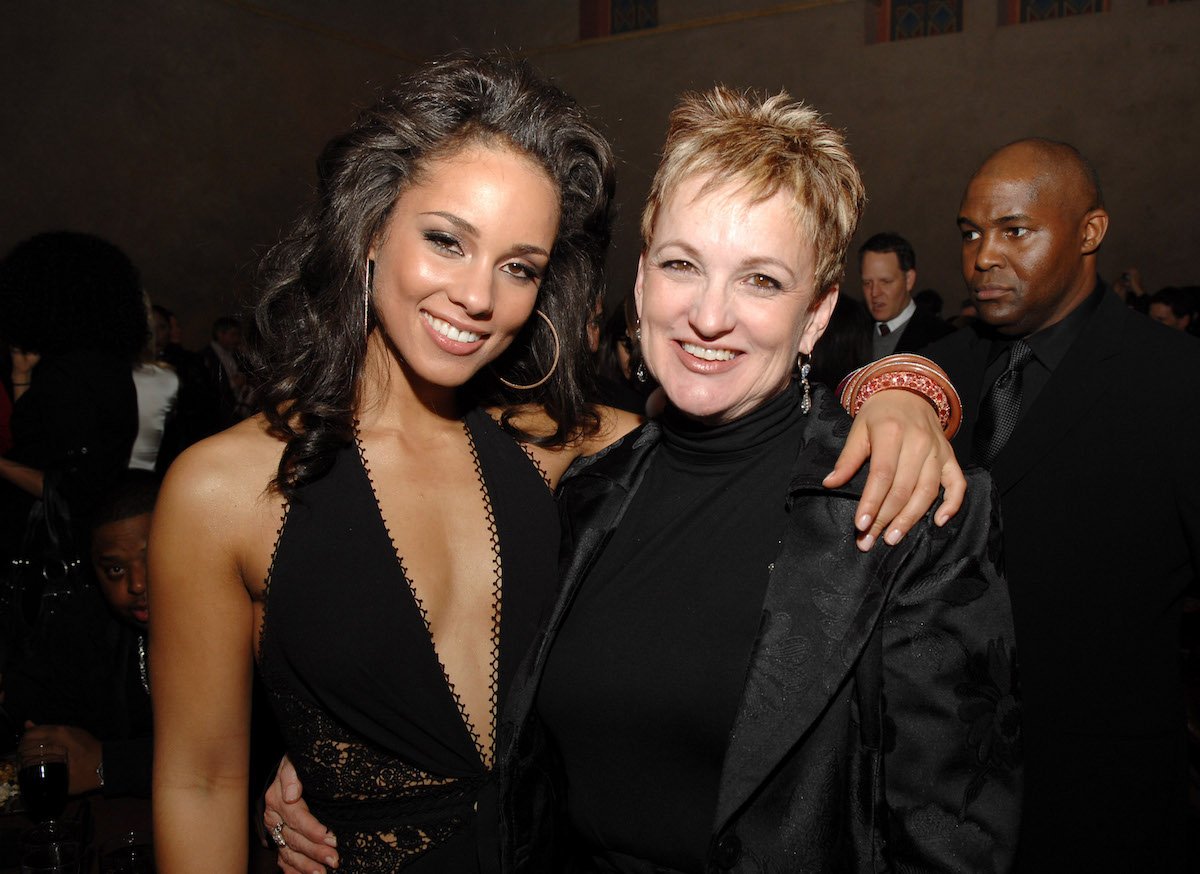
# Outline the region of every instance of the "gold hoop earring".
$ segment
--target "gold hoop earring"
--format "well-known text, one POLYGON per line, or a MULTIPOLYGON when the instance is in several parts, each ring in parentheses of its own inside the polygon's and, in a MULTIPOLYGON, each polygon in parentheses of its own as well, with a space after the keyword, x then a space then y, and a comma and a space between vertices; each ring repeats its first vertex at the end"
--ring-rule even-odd
POLYGON ((540 309, 536 309, 534 313, 545 322, 551 331, 554 341, 554 355, 553 360, 546 374, 536 382, 524 385, 516 384, 497 374, 497 379, 505 386, 513 390, 524 391, 535 389, 545 384, 553 375, 559 363, 561 350, 559 337, 556 329, 551 320, 540 309))

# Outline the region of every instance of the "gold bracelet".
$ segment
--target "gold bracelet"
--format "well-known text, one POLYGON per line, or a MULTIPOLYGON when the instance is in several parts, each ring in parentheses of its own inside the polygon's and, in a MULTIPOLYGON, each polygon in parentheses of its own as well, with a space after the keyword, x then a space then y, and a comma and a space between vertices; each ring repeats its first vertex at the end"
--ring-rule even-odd
POLYGON ((900 389, 923 397, 932 405, 947 439, 951 439, 957 433, 962 417, 961 399, 947 375, 934 361, 919 355, 904 353, 887 356, 856 370, 844 380, 840 393, 841 404, 851 416, 856 416, 867 399, 882 390, 900 389))

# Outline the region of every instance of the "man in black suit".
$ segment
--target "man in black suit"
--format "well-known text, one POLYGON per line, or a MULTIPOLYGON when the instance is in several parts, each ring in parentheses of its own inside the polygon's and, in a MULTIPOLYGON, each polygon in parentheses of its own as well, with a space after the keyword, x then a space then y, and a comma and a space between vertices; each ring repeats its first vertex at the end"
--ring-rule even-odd
POLYGON ((864 299, 874 321, 872 328, 872 360, 894 353, 917 352, 930 343, 952 332, 953 328, 932 313, 916 306, 912 298, 917 275, 915 253, 910 243, 896 233, 875 233, 859 250, 860 270, 864 299))
POLYGON ((965 418, 954 445, 961 461, 989 465, 1001 496, 1006 562, 1021 660, 1026 784, 1018 867, 1023 872, 1172 872, 1186 870, 1186 766, 1178 658, 1180 608, 1184 590, 1200 576, 1200 355, 1193 340, 1133 312, 1097 281, 1096 256, 1109 224, 1095 171, 1072 146, 1042 140, 1023 140, 1004 147, 987 159, 968 184, 961 207, 962 269, 980 320, 925 350, 947 370, 963 396, 965 418))

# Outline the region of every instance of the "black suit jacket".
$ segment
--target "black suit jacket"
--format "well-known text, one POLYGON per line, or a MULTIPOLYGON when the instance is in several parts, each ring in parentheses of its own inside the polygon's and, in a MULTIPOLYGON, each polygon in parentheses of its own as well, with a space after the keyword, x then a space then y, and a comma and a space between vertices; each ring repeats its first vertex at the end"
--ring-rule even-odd
POLYGON ((954 328, 946 322, 918 306, 912 317, 905 326, 894 350, 895 353, 909 353, 921 351, 931 343, 954 332, 954 328))
MULTIPOLYGON (((1178 675, 1178 635, 1182 595, 1200 573, 1200 344, 1128 310, 1114 295, 1106 295, 991 467, 1001 498, 1006 564, 1021 657, 1026 733, 1026 797, 1018 865, 1023 871, 1183 871, 1185 778, 1184 721, 1178 675)), ((964 423, 954 443, 961 461, 968 463, 990 343, 984 325, 967 327, 924 351, 946 369, 963 397, 964 423)))
MULTIPOLYGON (((944 529, 932 526, 932 509, 899 546, 860 553, 852 541, 853 516, 865 474, 838 492, 821 486, 844 441, 850 420, 823 387, 813 388, 814 404, 790 479, 787 527, 765 591, 760 629, 723 766, 706 870, 748 873, 935 871, 977 874, 1007 870, 1015 847, 1019 813, 1019 717, 1013 694, 1011 619, 1006 589, 993 564, 999 546, 993 538, 994 495, 986 476, 974 474, 965 509, 944 529)), ((503 806, 504 862, 507 871, 554 871, 554 768, 534 713, 537 683, 550 647, 579 587, 628 507, 659 447, 659 427, 652 422, 572 470, 559 498, 564 520, 563 591, 532 662, 517 677, 498 736, 507 764, 503 806)))

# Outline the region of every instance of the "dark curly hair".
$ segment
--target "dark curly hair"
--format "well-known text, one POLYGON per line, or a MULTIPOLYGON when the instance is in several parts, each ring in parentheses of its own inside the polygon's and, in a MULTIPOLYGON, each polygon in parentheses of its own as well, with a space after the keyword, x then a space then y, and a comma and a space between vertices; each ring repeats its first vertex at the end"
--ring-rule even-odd
POLYGON ((67 231, 43 232, 17 245, 0 263, 0 333, 6 343, 47 357, 74 350, 96 351, 136 362, 149 339, 149 325, 138 272, 126 254, 110 242, 89 234, 67 231))
POLYGON ((611 148, 572 99, 540 77, 527 63, 505 58, 457 55, 431 63, 402 78, 391 92, 361 114, 353 128, 327 145, 319 159, 317 200, 288 236, 268 253, 262 265, 262 292, 248 333, 250 364, 257 387, 257 400, 275 434, 287 441, 274 484, 286 495, 329 470, 335 449, 352 439, 355 399, 365 357, 363 281, 368 251, 384 231, 395 201, 428 162, 475 142, 500 142, 525 154, 545 169, 561 194, 559 230, 536 304, 554 324, 561 346, 560 362, 551 379, 533 391, 507 389, 494 374, 519 385, 538 381, 554 359, 554 336, 541 318, 531 317, 504 357, 478 374, 466 388, 471 404, 541 404, 556 424, 554 434, 535 436, 520 431, 506 412, 501 424, 517 437, 545 445, 560 445, 598 427, 596 412, 583 399, 589 377, 584 337, 591 304, 602 285, 603 262, 609 239, 615 181, 611 148))

